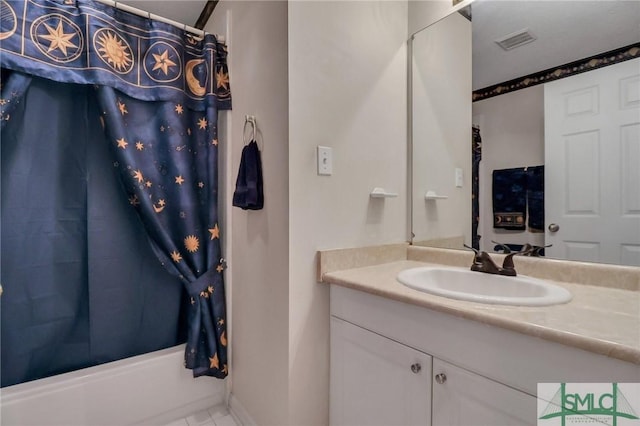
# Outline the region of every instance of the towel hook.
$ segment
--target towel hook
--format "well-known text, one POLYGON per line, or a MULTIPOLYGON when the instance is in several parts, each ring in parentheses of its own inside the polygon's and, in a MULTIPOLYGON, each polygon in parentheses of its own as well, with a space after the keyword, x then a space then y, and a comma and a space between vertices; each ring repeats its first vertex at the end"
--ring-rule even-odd
POLYGON ((255 116, 249 115, 245 115, 245 121, 243 131, 243 141, 246 145, 247 143, 245 139, 244 141, 244 136, 246 133, 246 127, 248 123, 250 123, 252 127, 252 136, 250 141, 255 141, 256 139, 256 120, 255 116))

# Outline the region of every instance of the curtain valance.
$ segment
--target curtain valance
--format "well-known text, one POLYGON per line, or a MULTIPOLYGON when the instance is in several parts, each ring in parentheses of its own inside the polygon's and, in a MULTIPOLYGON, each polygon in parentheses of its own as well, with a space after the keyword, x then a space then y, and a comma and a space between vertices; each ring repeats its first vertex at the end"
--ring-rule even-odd
POLYGON ((225 45, 217 41, 215 36, 207 34, 204 38, 199 38, 170 25, 130 14, 95 1, 29 0, 2 0, 0 4, 2 23, 0 34, 0 54, 2 67, 61 82, 110 86, 138 99, 148 101, 176 101, 195 110, 204 110, 206 104, 213 105, 219 110, 231 108, 231 101, 225 45))

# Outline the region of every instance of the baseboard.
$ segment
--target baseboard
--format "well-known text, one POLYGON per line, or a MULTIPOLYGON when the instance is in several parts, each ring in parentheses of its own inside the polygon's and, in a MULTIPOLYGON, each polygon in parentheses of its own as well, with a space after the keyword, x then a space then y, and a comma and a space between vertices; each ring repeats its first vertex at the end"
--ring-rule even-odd
POLYGON ((238 425, 243 426, 257 426, 257 424, 248 412, 242 405, 238 399, 232 394, 231 394, 229 398, 228 407, 230 413, 238 425))

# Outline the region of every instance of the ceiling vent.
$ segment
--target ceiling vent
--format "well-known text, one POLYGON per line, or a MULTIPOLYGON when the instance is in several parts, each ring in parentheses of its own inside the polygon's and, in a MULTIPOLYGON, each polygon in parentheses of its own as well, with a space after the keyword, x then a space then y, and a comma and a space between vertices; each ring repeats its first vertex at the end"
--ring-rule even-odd
POLYGON ((529 32, 529 30, 525 28, 525 29, 514 32, 494 41, 502 48, 507 51, 521 46, 529 43, 537 39, 535 36, 529 32))

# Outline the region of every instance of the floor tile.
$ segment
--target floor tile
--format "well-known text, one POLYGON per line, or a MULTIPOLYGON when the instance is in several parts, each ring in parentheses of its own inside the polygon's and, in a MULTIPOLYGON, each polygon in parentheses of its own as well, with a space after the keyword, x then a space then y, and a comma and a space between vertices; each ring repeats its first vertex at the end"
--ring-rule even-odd
POLYGON ((235 421, 231 415, 227 415, 222 417, 215 419, 215 425, 218 426, 238 426, 235 421))
POLYGON ((174 421, 164 426, 189 426, 185 418, 183 418, 174 421))
POLYGON ((229 415, 229 411, 226 407, 222 405, 218 405, 218 406, 207 409, 211 417, 215 420, 221 417, 223 417, 229 415))
POLYGON ((214 423, 212 418, 207 410, 203 410, 186 417, 186 420, 189 426, 204 426, 208 423, 214 423))

